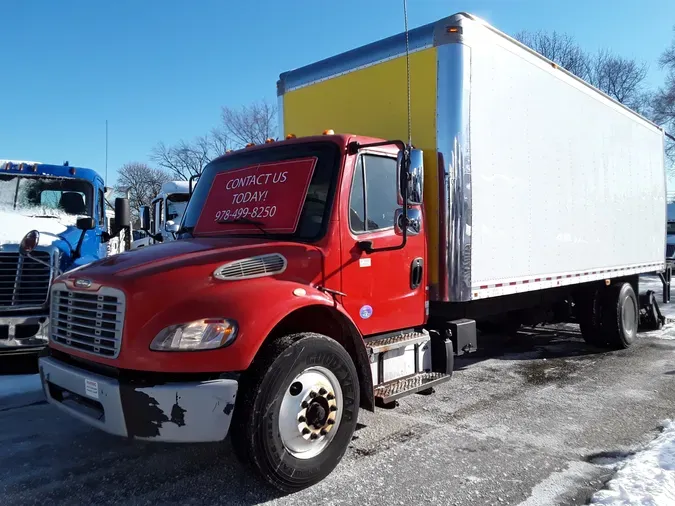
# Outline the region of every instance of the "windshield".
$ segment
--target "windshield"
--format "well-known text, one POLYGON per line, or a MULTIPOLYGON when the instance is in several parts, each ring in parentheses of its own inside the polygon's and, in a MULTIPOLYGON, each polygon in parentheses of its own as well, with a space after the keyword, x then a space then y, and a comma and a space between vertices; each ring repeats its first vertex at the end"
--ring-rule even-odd
POLYGON ((41 176, 37 177, 12 174, 0 174, 0 210, 14 212, 32 216, 52 216, 56 217, 64 215, 79 216, 91 216, 93 190, 91 184, 86 181, 76 179, 49 177, 41 176))
POLYGON ((667 225, 667 233, 668 235, 672 235, 675 234, 675 222, 668 222, 667 225))
POLYGON ((183 193, 177 193, 168 195, 166 200, 167 212, 167 221, 171 220, 175 221, 179 221, 183 214, 187 206, 187 203, 189 199, 189 194, 183 193))
POLYGON ((300 240, 315 240, 322 236, 326 229, 339 161, 339 149, 333 142, 289 145, 226 157, 207 166, 201 176, 187 207, 182 230, 194 236, 231 235, 261 235, 300 240))

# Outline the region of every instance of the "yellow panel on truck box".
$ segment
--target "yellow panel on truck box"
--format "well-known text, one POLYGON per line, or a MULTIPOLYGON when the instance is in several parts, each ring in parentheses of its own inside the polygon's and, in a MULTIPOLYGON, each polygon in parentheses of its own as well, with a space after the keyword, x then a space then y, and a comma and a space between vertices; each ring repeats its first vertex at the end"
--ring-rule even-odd
MULTIPOLYGON (((346 133, 407 142, 408 136, 406 64, 405 56, 401 56, 287 91, 283 95, 283 131, 300 136, 316 135, 327 129, 331 129, 338 133, 346 133)), ((412 140, 415 147, 423 150, 425 155, 425 186, 424 190, 426 219, 429 241, 429 272, 431 285, 437 283, 438 269, 438 186, 436 144, 437 50, 432 47, 410 54, 412 140)))

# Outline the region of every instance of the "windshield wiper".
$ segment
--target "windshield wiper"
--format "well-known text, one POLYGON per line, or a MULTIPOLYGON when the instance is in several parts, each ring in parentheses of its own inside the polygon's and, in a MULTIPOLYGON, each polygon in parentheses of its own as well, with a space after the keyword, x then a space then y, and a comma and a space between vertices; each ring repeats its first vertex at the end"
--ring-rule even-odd
POLYGON ((264 228, 265 223, 258 221, 254 220, 244 217, 240 217, 235 219, 221 220, 217 221, 217 223, 222 224, 248 224, 253 225, 261 231, 265 235, 269 234, 264 228))

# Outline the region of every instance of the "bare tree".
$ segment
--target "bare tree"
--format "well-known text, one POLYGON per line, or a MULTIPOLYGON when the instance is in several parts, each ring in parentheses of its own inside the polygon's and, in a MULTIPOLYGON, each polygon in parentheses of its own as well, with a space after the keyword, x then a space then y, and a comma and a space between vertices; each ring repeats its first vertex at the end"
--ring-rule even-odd
POLYGON ((200 137, 191 142, 181 141, 172 147, 161 142, 152 150, 151 159, 175 178, 181 180, 187 180, 194 175, 199 175, 207 164, 214 158, 224 153, 228 145, 227 137, 216 130, 212 134, 200 137))
POLYGON ((138 210, 141 205, 148 205, 153 198, 158 194, 161 188, 162 184, 170 180, 170 175, 161 170, 149 167, 147 164, 138 162, 130 162, 123 165, 118 171, 117 183, 114 189, 118 192, 128 192, 131 213, 134 220, 138 218, 138 210))
MULTIPOLYGON (((654 121, 665 129, 671 136, 675 136, 675 37, 670 47, 664 52, 659 61, 660 66, 667 72, 664 85, 658 89, 654 96, 652 103, 652 109, 654 121)), ((666 151, 672 163, 675 163, 675 143, 671 137, 668 138, 666 151)))
POLYGON ((644 109, 649 102, 643 90, 648 68, 646 64, 637 62, 636 60, 615 55, 606 50, 601 50, 591 59, 589 80, 591 84, 619 102, 640 112, 644 112, 644 109))
POLYGON ((276 107, 263 100, 255 103, 249 106, 243 106, 238 109, 227 107, 222 107, 222 132, 225 137, 232 140, 235 145, 241 147, 249 143, 253 143, 258 144, 263 143, 269 138, 275 138, 276 126, 276 118, 277 114, 276 107))
POLYGON ((589 59, 587 55, 570 35, 565 34, 561 34, 557 32, 548 33, 541 31, 534 32, 522 31, 514 36, 516 39, 568 71, 583 79, 587 79, 590 71, 589 63, 589 59))
POLYGON ((594 54, 586 53, 570 35, 556 32, 548 33, 540 31, 534 32, 521 31, 514 36, 518 40, 570 72, 583 79, 619 102, 643 114, 649 114, 650 96, 644 89, 644 82, 648 69, 647 65, 632 59, 616 55, 607 50, 601 50, 594 54))

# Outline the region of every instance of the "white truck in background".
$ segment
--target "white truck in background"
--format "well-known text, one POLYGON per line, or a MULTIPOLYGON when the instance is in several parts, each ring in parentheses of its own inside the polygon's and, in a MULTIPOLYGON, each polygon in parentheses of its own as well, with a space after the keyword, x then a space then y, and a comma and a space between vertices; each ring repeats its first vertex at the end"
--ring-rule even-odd
POLYGON ((146 236, 133 240, 132 249, 136 249, 160 242, 170 241, 176 239, 171 228, 179 225, 188 202, 190 195, 190 185, 188 181, 170 181, 162 185, 160 192, 152 201, 150 206, 143 206, 141 214, 150 213, 150 228, 146 231, 138 230, 139 236, 144 232, 146 236))

